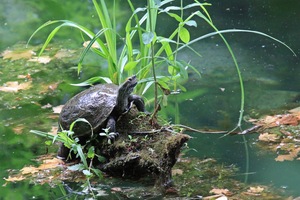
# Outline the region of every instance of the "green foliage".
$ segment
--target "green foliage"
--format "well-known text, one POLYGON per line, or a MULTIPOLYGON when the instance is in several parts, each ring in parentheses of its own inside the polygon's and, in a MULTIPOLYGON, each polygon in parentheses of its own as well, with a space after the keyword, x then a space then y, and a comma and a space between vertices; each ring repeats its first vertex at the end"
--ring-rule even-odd
MULTIPOLYGON (((202 5, 196 2, 193 6, 188 6, 184 8, 171 6, 163 8, 166 4, 173 2, 169 0, 161 1, 149 0, 147 8, 135 8, 130 0, 127 1, 132 11, 132 15, 128 20, 125 27, 125 37, 119 36, 116 29, 116 20, 113 15, 109 15, 107 6, 104 0, 100 0, 100 4, 96 0, 92 0, 99 19, 101 29, 96 33, 81 25, 71 21, 65 20, 56 20, 47 22, 41 26, 33 33, 28 42, 29 42, 36 33, 48 26, 58 24, 48 36, 39 54, 41 55, 51 40, 62 27, 72 27, 78 29, 90 40, 87 46, 81 55, 78 66, 78 72, 81 71, 84 58, 88 52, 90 50, 106 60, 108 65, 108 77, 101 76, 104 81, 118 84, 123 81, 126 77, 133 74, 137 74, 142 83, 139 87, 139 92, 144 93, 153 85, 161 87, 170 90, 170 86, 178 87, 179 79, 184 80, 188 79, 186 69, 191 66, 181 61, 177 61, 173 45, 176 48, 183 44, 188 44, 190 40, 190 35, 186 26, 198 26, 194 20, 190 20, 191 16, 186 19, 182 18, 183 14, 183 10, 202 5), (162 13, 166 12, 177 20, 179 25, 169 37, 161 36, 157 36, 155 29, 159 11, 162 13), (161 72, 167 71, 168 75, 163 78, 156 77, 151 74, 151 69, 159 68, 161 72), (120 53, 117 53, 121 46, 117 46, 117 41, 123 41, 120 53), (171 12, 173 10, 181 10, 181 16, 171 12), (135 38, 140 42, 135 48, 135 38), (94 43, 98 48, 91 47, 94 43), (172 39, 177 35, 177 40, 172 39), (154 45, 159 47, 154 49, 154 45)), ((100 78, 93 78, 79 85, 93 84, 95 81, 99 81, 100 78)), ((191 67, 198 75, 200 73, 193 67, 191 67)))
POLYGON ((109 132, 109 129, 111 128, 103 128, 103 132, 100 132, 99 135, 103 137, 106 137, 107 139, 108 144, 112 144, 112 142, 111 138, 114 138, 116 133, 112 132, 109 132))
POLYGON ((201 3, 196 0, 194 3, 183 6, 183 0, 180 1, 180 6, 175 6, 172 4, 174 0, 166 0, 162 1, 148 0, 147 7, 135 7, 131 0, 127 0, 129 6, 132 12, 125 26, 125 36, 119 35, 116 28, 116 1, 114 0, 112 4, 112 13, 110 16, 109 8, 104 0, 92 0, 95 9, 99 20, 100 30, 96 33, 81 25, 75 22, 66 20, 56 20, 47 22, 41 26, 33 33, 28 42, 42 29, 55 24, 57 25, 48 36, 39 54, 40 56, 47 46, 59 30, 63 27, 71 27, 77 29, 83 33, 83 39, 88 38, 88 44, 82 53, 78 65, 78 72, 82 71, 83 61, 89 50, 92 51, 107 61, 107 74, 94 77, 77 85, 79 86, 90 85, 100 80, 120 84, 128 75, 137 74, 140 81, 136 91, 141 94, 145 94, 150 88, 154 87, 154 108, 158 107, 158 97, 163 104, 167 103, 167 96, 173 91, 187 91, 182 84, 188 79, 188 69, 200 76, 200 74, 195 67, 183 61, 177 59, 178 52, 187 47, 199 56, 199 54, 190 47, 191 44, 214 35, 219 35, 226 45, 231 55, 235 65, 240 82, 241 94, 241 100, 240 115, 237 126, 240 127, 244 109, 244 89, 242 77, 239 67, 233 52, 230 46, 223 35, 224 33, 241 32, 260 34, 281 43, 294 53, 289 47, 282 42, 266 34, 256 31, 232 29, 219 31, 215 26, 206 8, 212 4, 206 3, 201 3), (177 26, 170 35, 166 36, 162 35, 157 35, 156 28, 156 23, 161 15, 166 15, 173 19, 177 22, 177 26), (213 32, 196 38, 191 41, 189 29, 198 27, 197 18, 202 19, 213 28, 213 32), (191 14, 185 17, 184 12, 192 10, 191 14), (162 75, 157 75, 157 71, 162 75))
POLYGON ((91 178, 93 175, 93 171, 97 176, 102 177, 102 176, 98 169, 93 168, 92 164, 93 158, 97 158, 101 161, 102 157, 96 154, 95 151, 95 147, 91 146, 86 154, 83 148, 87 148, 79 143, 79 139, 75 136, 74 138, 74 133, 72 130, 74 126, 77 122, 83 122, 88 124, 91 126, 88 121, 82 118, 79 118, 70 125, 70 129, 68 130, 63 130, 58 132, 55 136, 51 134, 45 132, 34 130, 32 130, 29 132, 51 139, 53 144, 56 140, 57 141, 63 142, 66 147, 70 149, 70 153, 69 156, 70 156, 72 152, 77 156, 75 157, 79 157, 82 163, 75 166, 71 166, 69 170, 77 171, 81 171, 88 177, 86 178, 91 178), (88 158, 90 161, 90 163, 88 163, 88 158))

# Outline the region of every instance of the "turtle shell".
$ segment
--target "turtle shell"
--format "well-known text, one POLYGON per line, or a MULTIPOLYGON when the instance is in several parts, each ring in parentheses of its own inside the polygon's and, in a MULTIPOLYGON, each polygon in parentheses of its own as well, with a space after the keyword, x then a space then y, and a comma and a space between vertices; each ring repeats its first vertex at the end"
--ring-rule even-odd
MULTIPOLYGON (((87 120, 91 124, 94 133, 99 133, 106 126, 106 122, 109 115, 110 115, 116 104, 117 95, 118 91, 118 86, 113 84, 99 84, 87 89, 76 95, 67 102, 62 109, 59 120, 60 125, 63 130, 69 130, 70 126, 73 122, 79 118, 83 118, 87 120)), ((86 136, 91 133, 91 127, 87 123, 79 122, 74 125, 73 130, 76 136, 86 136)))

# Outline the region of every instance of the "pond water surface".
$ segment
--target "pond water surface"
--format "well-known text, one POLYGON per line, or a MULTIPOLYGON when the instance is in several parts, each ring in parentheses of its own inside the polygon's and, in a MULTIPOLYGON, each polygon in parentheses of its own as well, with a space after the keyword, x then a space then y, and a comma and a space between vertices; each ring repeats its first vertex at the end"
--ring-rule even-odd
MULTIPOLYGON (((69 87, 69 83, 78 81, 76 70, 76 59, 71 58, 67 61, 53 62, 43 67, 50 69, 32 73, 34 69, 26 62, 18 62, 19 66, 11 66, 8 60, 2 58, 0 69, 0 87, 9 81, 17 80, 18 75, 34 74, 32 78, 40 83, 33 95, 22 91, 8 94, 0 90, 0 156, 1 160, 0 169, 1 185, 5 184, 4 178, 8 177, 9 171, 18 170, 25 166, 37 164, 34 160, 37 156, 50 152, 56 152, 56 147, 46 148, 42 139, 28 132, 32 129, 46 131, 50 131, 51 127, 55 127, 57 118, 53 117, 50 109, 40 107, 49 103, 54 106, 61 105, 75 93, 79 91, 79 88, 69 87), (43 85, 59 88, 57 90, 42 92, 43 85)), ((299 59, 283 46, 275 42, 261 36, 243 33, 225 34, 236 55, 244 79, 246 100, 245 105, 245 115, 257 117, 267 114, 278 113, 300 105, 300 68, 299 59)), ((198 57, 187 51, 182 51, 179 56, 186 61, 197 67, 202 75, 201 79, 192 73, 190 79, 185 85, 188 90, 204 90, 204 94, 179 103, 180 117, 180 123, 199 129, 210 128, 221 130, 230 130, 237 124, 240 106, 240 91, 238 79, 233 63, 225 46, 218 37, 213 37, 197 43, 193 46, 203 57, 198 57)), ((292 0, 287 3, 277 0, 258 1, 258 0, 228 1, 212 1, 213 5, 209 11, 216 25, 220 29, 234 28, 258 30, 271 35, 289 45, 299 57, 300 51, 299 34, 300 30, 299 21, 300 14, 298 10, 300 3, 296 0, 292 0)), ((68 1, 64 4, 57 1, 48 0, 38 1, 5 0, 1 3, 0 52, 18 43, 21 46, 26 44, 18 42, 26 41, 34 30, 44 22, 53 19, 70 19, 97 29, 97 20, 93 20, 95 14, 91 2, 85 1, 68 1)), ((246 136, 249 153, 249 169, 248 182, 260 184, 273 185, 284 190, 287 195, 300 196, 300 160, 276 162, 274 153, 266 152, 257 147, 257 135, 246 136)), ((197 152, 191 151, 187 155, 202 158, 211 157, 227 165, 235 164, 240 170, 240 174, 235 177, 239 180, 244 180, 247 159, 243 138, 239 136, 228 136, 188 133, 194 137, 188 144, 190 148, 195 148, 197 152)), ((47 185, 35 185, 25 182, 18 182, 0 188, 0 199, 55 199, 63 196, 61 188, 47 185)), ((61 48, 80 48, 80 34, 72 34, 72 30, 61 33, 54 42, 61 48)), ((202 29, 196 29, 191 30, 192 37, 196 37, 211 31, 207 26, 202 29)), ((79 79, 84 80, 100 70, 90 67, 79 79)), ((97 62, 92 55, 86 61, 86 66, 97 66, 97 62)), ((35 39, 33 45, 42 43, 45 37, 41 32, 35 39)), ((168 32, 168 27, 165 31, 162 19, 158 25, 161 32, 168 32)), ((247 128, 249 124, 243 122, 243 128, 247 128)), ((124 10, 120 15, 129 16, 124 10)))

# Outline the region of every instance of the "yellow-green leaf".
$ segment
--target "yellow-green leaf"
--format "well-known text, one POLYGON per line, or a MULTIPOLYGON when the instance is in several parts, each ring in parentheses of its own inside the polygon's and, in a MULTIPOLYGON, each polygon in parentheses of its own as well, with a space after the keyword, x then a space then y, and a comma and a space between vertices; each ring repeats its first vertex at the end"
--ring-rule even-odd
POLYGON ((179 32, 179 36, 181 40, 185 43, 188 43, 190 40, 190 34, 188 30, 184 27, 181 27, 179 32))
POLYGON ((125 65, 124 70, 127 71, 133 70, 138 63, 137 61, 133 61, 129 62, 125 65))

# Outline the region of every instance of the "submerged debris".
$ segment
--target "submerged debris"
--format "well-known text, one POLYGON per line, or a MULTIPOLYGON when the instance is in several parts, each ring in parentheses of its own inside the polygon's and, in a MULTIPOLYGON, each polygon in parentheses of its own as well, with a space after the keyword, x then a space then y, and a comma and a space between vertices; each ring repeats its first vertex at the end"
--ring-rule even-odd
POLYGON ((278 155, 275 160, 280 162, 285 161, 300 160, 300 146, 299 148, 300 140, 300 107, 288 111, 288 113, 262 117, 261 119, 253 119, 249 121, 260 127, 254 131, 258 132, 260 134, 258 138, 259 142, 258 144, 261 148, 270 150, 274 152, 278 155))

